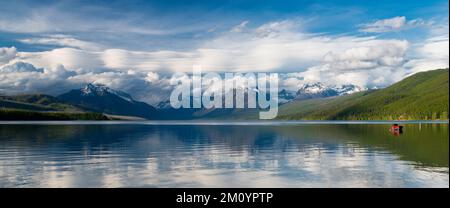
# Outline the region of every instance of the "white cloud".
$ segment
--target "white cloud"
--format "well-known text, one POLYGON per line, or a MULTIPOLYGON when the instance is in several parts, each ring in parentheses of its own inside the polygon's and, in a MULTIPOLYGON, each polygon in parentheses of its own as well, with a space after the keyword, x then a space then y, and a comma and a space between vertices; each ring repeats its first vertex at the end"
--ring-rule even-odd
POLYGON ((17 53, 17 51, 15 47, 1 47, 0 50, 0 66, 7 63, 11 60, 15 58, 17 53))
POLYGON ((448 17, 439 20, 433 24, 428 33, 428 37, 424 40, 415 44, 415 47, 410 52, 415 56, 405 64, 405 67, 409 69, 409 75, 413 74, 417 72, 431 70, 441 68, 449 68, 449 28, 448 17))
POLYGON ((304 83, 303 79, 289 78, 288 77, 285 81, 284 79, 282 83, 280 83, 280 84, 284 85, 279 88, 281 89, 285 89, 291 91, 298 91, 305 82, 304 83))
POLYGON ((123 71, 77 71, 69 70, 60 64, 53 67, 45 68, 37 68, 29 63, 20 61, 0 66, 0 94, 40 93, 44 93, 54 95, 58 95, 72 89, 80 88, 87 83, 99 83, 104 84, 112 88, 121 90, 130 93, 135 98, 152 104, 156 104, 160 101, 165 100, 170 93, 171 88, 168 77, 162 77, 158 74, 154 72, 144 73, 135 70, 123 71))
POLYGON ((233 27, 230 31, 233 32, 237 33, 242 32, 246 29, 246 25, 250 22, 247 20, 245 21, 243 21, 239 24, 233 27))
MULTIPOLYGON (((36 12, 32 13, 20 18, 12 20, 8 18, 12 18, 10 16, 4 17, 0 13, 0 31, 14 32, 23 33, 30 33, 43 32, 47 31, 54 30, 56 25, 55 26, 54 24, 52 29, 52 24, 48 23, 51 21, 45 15, 41 15, 36 12)), ((6 12, 5 15, 7 15, 6 12)))
POLYGON ((48 76, 52 78, 56 78, 65 79, 76 75, 76 72, 68 70, 61 64, 59 64, 54 67, 45 69, 45 73, 49 75, 48 76))
MULTIPOLYGON (((61 48, 40 52, 19 52, 16 59, 31 63, 36 66, 46 68, 54 68, 61 64, 81 74, 85 74, 89 72, 98 73, 111 69, 125 72, 131 75, 130 68, 140 73, 147 78, 147 82, 156 80, 152 73, 150 77, 148 72, 176 71, 191 72, 193 65, 201 65, 204 71, 237 72, 255 72, 299 71, 309 67, 308 77, 313 78, 312 69, 321 71, 321 75, 313 79, 324 78, 324 72, 329 75, 339 73, 338 71, 369 69, 374 69, 378 67, 396 67, 403 63, 408 42, 400 40, 379 40, 374 37, 366 37, 344 36, 337 37, 324 35, 317 35, 299 32, 299 22, 287 20, 277 22, 270 22, 254 28, 246 28, 246 32, 226 32, 216 37, 206 41, 197 48, 189 51, 133 51, 121 49, 108 49, 100 51, 93 51, 71 48, 61 48)), ((377 80, 373 78, 362 77, 361 84, 366 85, 368 80, 377 80)), ((290 82, 294 83, 296 81, 291 77, 290 82)), ((246 22, 239 24, 246 26, 246 22)))
POLYGON ((84 70, 95 71, 99 69, 104 67, 104 63, 100 58, 100 52, 92 52, 78 49, 70 48, 59 48, 48 51, 34 52, 19 52, 16 59, 23 61, 28 62, 36 66, 46 68, 52 68, 62 64, 66 67, 71 69, 78 70, 84 70))
MULTIPOLYGON (((186 51, 172 51, 168 50, 152 51, 133 51, 121 49, 109 49, 98 51, 93 51, 71 48, 61 48, 40 52, 18 52, 18 59, 28 62, 39 67, 52 68, 59 64, 78 71, 83 70, 95 70, 107 68, 118 70, 126 70, 130 68, 141 71, 177 71, 190 72, 193 65, 201 65, 205 71, 232 71, 237 72, 260 71, 298 71, 315 65, 330 57, 338 58, 338 54, 344 53, 342 56, 365 56, 387 53, 382 59, 376 60, 383 64, 390 64, 403 61, 403 57, 388 56, 398 52, 395 47, 385 48, 391 44, 383 44, 397 41, 395 40, 378 40, 374 37, 336 36, 318 35, 299 32, 299 22, 288 20, 270 22, 254 28, 247 28, 245 32, 225 32, 211 39, 205 41, 196 48, 186 51)), ((357 60, 353 57, 353 61, 349 60, 340 60, 341 68, 370 68, 379 63, 367 61, 363 58, 372 59, 372 57, 361 57, 357 60)), ((246 26, 247 22, 242 22, 240 26, 246 26)))
POLYGON ((382 66, 398 66, 402 64, 404 60, 404 56, 409 44, 407 41, 389 40, 385 40, 381 41, 375 40, 365 46, 357 47, 350 48, 342 52, 337 53, 333 52, 328 53, 324 58, 324 61, 331 66, 333 70, 339 71, 356 70, 360 70, 369 69, 382 66))
POLYGON ((109 49, 101 52, 101 59, 103 62, 105 67, 117 69, 121 69, 125 68, 130 67, 141 70, 150 71, 162 70, 177 71, 186 71, 190 70, 197 56, 195 51, 191 52, 165 51, 156 51, 152 52, 140 51, 133 51, 118 49, 109 49))
POLYGON ((121 7, 117 12, 112 12, 108 9, 98 7, 94 9, 95 6, 90 7, 64 8, 66 3, 71 4, 68 2, 56 4, 49 4, 44 7, 35 7, 28 5, 24 5, 12 7, 0 8, 0 31, 15 33, 31 33, 35 34, 44 33, 66 33, 77 32, 75 33, 85 32, 98 35, 105 35, 103 34, 115 35, 119 34, 122 38, 124 34, 154 35, 159 36, 187 33, 204 29, 205 25, 192 24, 180 25, 175 26, 171 24, 178 18, 185 18, 183 17, 164 17, 163 15, 157 16, 154 14, 141 14, 134 12, 124 12, 121 7))
POLYGON ((300 22, 298 21, 287 20, 284 20, 280 21, 270 22, 262 25, 255 29, 254 33, 259 37, 275 37, 281 33, 284 32, 292 32, 297 29, 300 25, 300 22))
POLYGON ((82 49, 90 51, 97 51, 101 49, 102 47, 101 45, 94 43, 77 39, 71 36, 65 35, 57 34, 55 35, 51 35, 44 37, 36 37, 30 38, 20 39, 17 41, 27 44, 49 45, 57 46, 70 47, 72 47, 78 49, 82 49))
POLYGON ((75 74, 75 73, 67 70, 61 65, 54 68, 43 69, 41 68, 37 68, 31 64, 22 62, 15 62, 0 67, 0 93, 5 94, 12 94, 36 92, 52 94, 55 93, 59 93, 78 85, 67 81, 67 78, 75 74))
POLYGON ((299 32, 299 23, 293 21, 285 20, 277 22, 270 22, 255 28, 248 28, 245 33, 226 33, 219 36, 202 44, 198 50, 200 53, 199 59, 196 63, 203 66, 204 69, 214 71, 291 71, 295 71, 309 66, 322 60, 323 56, 330 51, 339 50, 364 43, 375 38, 371 37, 359 37, 347 36, 337 37, 322 35, 317 35, 299 32))
POLYGON ((44 72, 44 69, 40 68, 36 68, 31 64, 23 62, 17 62, 13 63, 4 65, 0 68, 0 72, 4 73, 21 72, 44 72))
POLYGON ((408 21, 407 21, 405 16, 398 16, 393 18, 378 20, 373 22, 360 25, 360 31, 364 32, 375 33, 382 33, 387 32, 396 31, 413 28, 421 26, 431 25, 432 24, 421 19, 415 19, 408 21))
POLYGON ((304 78, 305 82, 321 82, 329 84, 356 84, 363 87, 384 86, 399 80, 407 73, 403 65, 405 61, 404 57, 409 45, 408 41, 392 40, 374 40, 366 42, 363 46, 350 48, 339 52, 331 52, 326 55, 322 64, 311 67, 304 72, 300 73, 304 78))
POLYGON ((335 37, 319 36, 302 33, 296 31, 298 23, 284 21, 267 23, 253 29, 249 29, 248 33, 226 33, 206 41, 197 48, 189 51, 133 51, 121 49, 109 49, 101 51, 93 51, 70 48, 61 48, 48 51, 20 53, 18 58, 38 66, 46 68, 61 64, 69 68, 78 70, 87 69, 108 68, 124 70, 131 68, 138 70, 149 71, 167 70, 172 71, 191 71, 192 65, 202 65, 205 70, 212 71, 265 71, 294 70, 308 66, 315 62, 320 61, 325 54, 340 48, 344 48, 370 41, 373 37, 365 38, 347 36, 341 37, 335 37))
POLYGON ((446 36, 434 37, 426 40, 424 45, 418 49, 418 51, 423 57, 434 58, 443 59, 447 59, 448 61, 449 55, 449 39, 448 35, 446 36))
POLYGON ((417 58, 413 59, 406 63, 406 67, 410 68, 410 74, 417 72, 424 71, 441 68, 449 68, 449 39, 448 34, 445 36, 441 36, 429 38, 425 42, 415 49, 415 51, 417 58))
POLYGON ((146 80, 151 83, 159 81, 159 74, 155 72, 148 72, 146 78, 145 76, 145 80, 146 80))
MULTIPOLYGON (((60 93, 89 82, 102 83, 114 88, 129 92, 136 98, 153 104, 168 95, 170 91, 169 78, 164 76, 165 72, 192 72, 192 65, 201 65, 204 71, 235 72, 293 72, 282 76, 281 87, 295 90, 306 82, 322 82, 330 84, 356 84, 363 87, 372 86, 385 86, 401 79, 409 74, 417 71, 448 67, 448 33, 436 35, 418 46, 407 41, 394 39, 381 39, 371 36, 366 37, 345 35, 339 36, 306 33, 301 31, 301 21, 293 20, 283 20, 252 27, 245 21, 229 31, 218 33, 213 37, 205 40, 190 50, 180 51, 171 50, 137 51, 121 49, 95 47, 89 42, 78 40, 72 36, 60 35, 49 35, 21 41, 33 44, 59 45, 64 47, 51 50, 38 52, 19 52, 14 48, 0 48, 0 64, 26 62, 44 71, 22 70, 11 70, 4 66, 0 81, 0 90, 15 92, 41 92, 60 93)), ((389 23, 394 28, 401 28, 417 22, 405 21, 401 23, 389 23)))

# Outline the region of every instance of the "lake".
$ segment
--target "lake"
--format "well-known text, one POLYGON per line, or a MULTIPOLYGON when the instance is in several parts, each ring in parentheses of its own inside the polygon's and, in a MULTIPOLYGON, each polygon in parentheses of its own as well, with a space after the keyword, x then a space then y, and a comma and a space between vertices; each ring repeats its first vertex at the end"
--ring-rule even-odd
POLYGON ((391 124, 387 122, 215 122, 208 121, 200 122, 189 121, 177 122, 0 122, 0 187, 449 187, 449 138, 448 123, 402 123, 404 133, 394 136, 389 130, 391 124))

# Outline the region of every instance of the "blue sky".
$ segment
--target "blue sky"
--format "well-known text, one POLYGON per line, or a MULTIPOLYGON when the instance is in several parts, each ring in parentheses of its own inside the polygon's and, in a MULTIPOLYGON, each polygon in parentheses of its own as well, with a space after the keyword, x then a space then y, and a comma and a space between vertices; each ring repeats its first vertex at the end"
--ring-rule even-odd
POLYGON ((331 84, 351 83, 367 87, 383 87, 414 73, 448 66, 448 0, 408 1, 378 0, 374 1, 307 1, 295 0, 279 1, 245 0, 221 1, 183 1, 179 0, 159 1, 0 1, 0 91, 7 92, 15 89, 19 92, 38 91, 56 93, 55 86, 61 91, 88 82, 99 82, 115 88, 123 88, 135 91, 166 88, 166 77, 177 71, 189 72, 193 65, 201 65, 205 71, 230 71, 243 72, 254 71, 290 73, 285 84, 294 89, 305 82, 321 82, 331 84), (38 73, 36 68, 44 68, 43 72, 38 73))
MULTIPOLYGON (((300 19, 308 22, 301 28, 305 32, 338 35, 344 34, 361 35, 358 31, 358 25, 379 19, 385 19, 403 15, 409 19, 415 19, 419 18, 431 21, 441 21, 448 17, 448 1, 437 0, 425 1, 392 1, 388 0, 366 1, 300 1, 296 0, 278 1, 195 1, 170 0, 168 1, 2 1, 0 9, 3 21, 11 23, 25 21, 33 14, 37 20, 36 24, 27 28, 3 28, 0 38, 0 45, 5 46, 14 46, 20 50, 27 51, 45 50, 52 47, 48 45, 29 45, 16 41, 17 39, 53 33, 73 35, 86 40, 98 42, 120 48, 139 50, 174 49, 182 50, 192 47, 199 41, 209 38, 215 34, 225 31, 243 21, 249 21, 249 26, 256 26, 267 22, 288 19, 300 19)), ((399 32, 380 35, 384 37, 397 37, 416 40, 424 37, 424 31, 399 32)))

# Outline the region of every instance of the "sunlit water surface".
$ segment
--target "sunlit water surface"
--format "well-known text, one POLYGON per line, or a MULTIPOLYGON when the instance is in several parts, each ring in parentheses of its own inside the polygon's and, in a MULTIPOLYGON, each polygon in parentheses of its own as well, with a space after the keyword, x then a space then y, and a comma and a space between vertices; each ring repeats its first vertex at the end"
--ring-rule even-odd
POLYGON ((243 123, 236 125, 229 123, 173 123, 156 124, 152 123, 108 123, 58 122, 39 124, 17 122, 0 124, 0 187, 449 187, 449 143, 448 124, 403 124, 404 130, 403 134, 395 136, 388 131, 390 124, 380 123, 363 124, 289 123, 269 123, 261 125, 256 123, 243 123))

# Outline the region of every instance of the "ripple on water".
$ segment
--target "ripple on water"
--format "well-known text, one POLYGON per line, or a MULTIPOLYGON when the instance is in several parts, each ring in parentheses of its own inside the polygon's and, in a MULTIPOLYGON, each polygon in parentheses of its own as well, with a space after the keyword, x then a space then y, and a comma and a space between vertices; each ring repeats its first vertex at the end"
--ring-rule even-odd
POLYGON ((0 126, 0 187, 448 187, 448 124, 422 124, 420 128, 412 124, 406 127, 409 132, 397 138, 387 132, 385 124, 369 125, 364 124, 276 125, 246 125, 244 132, 240 126, 226 125, 201 126, 189 125, 104 125, 97 126, 81 124, 74 125, 28 125, 25 132, 20 125, 0 126), (437 129, 431 125, 445 125, 437 129))

